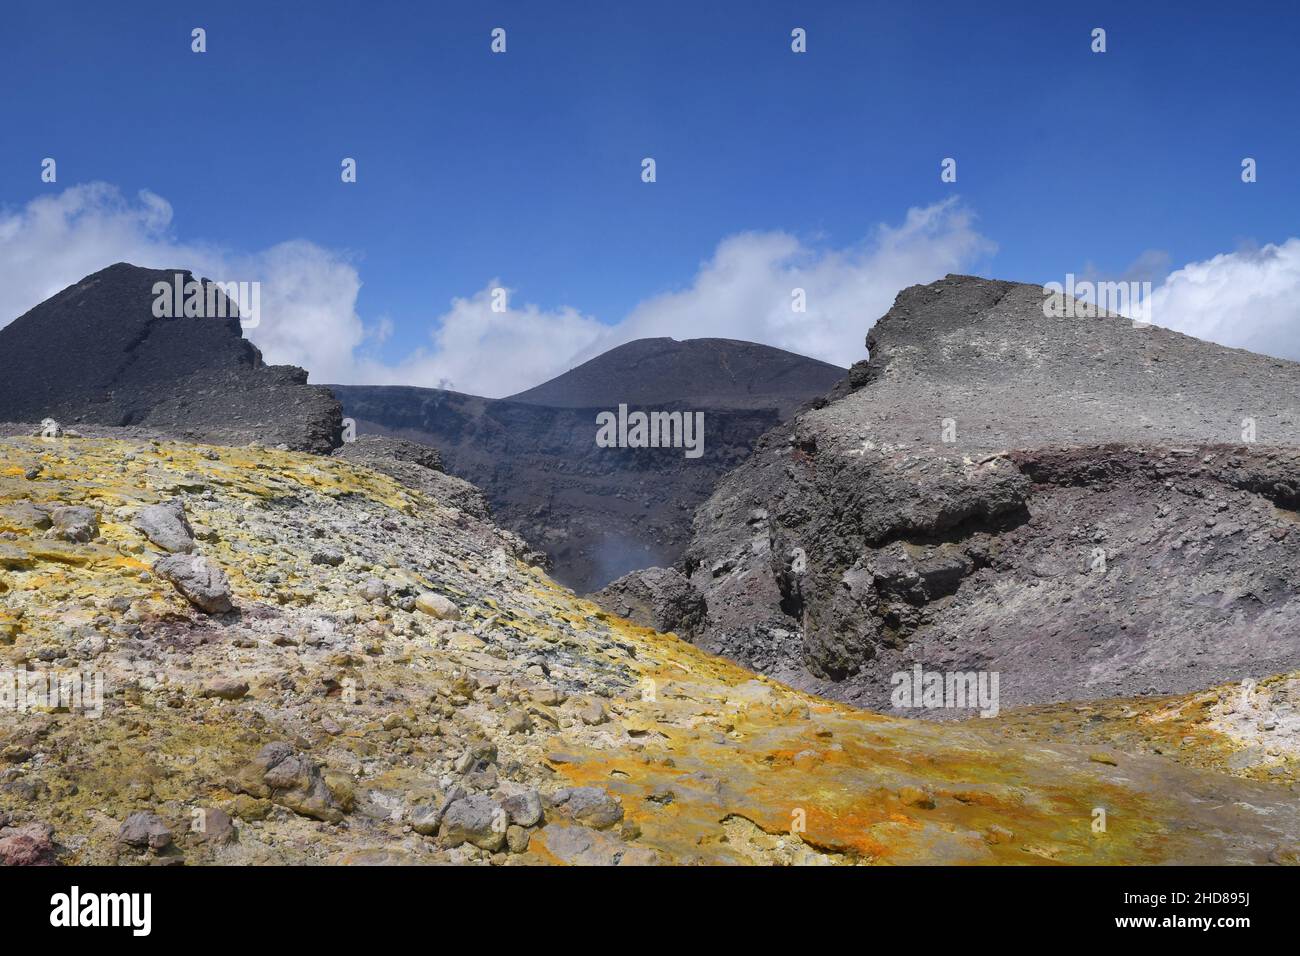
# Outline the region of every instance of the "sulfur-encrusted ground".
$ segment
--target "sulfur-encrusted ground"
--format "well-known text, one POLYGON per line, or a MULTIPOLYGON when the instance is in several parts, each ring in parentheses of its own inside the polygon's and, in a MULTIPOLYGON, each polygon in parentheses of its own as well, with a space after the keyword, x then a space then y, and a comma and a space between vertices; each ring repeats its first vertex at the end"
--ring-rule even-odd
MULTIPOLYGON (((1184 698, 1008 713, 998 720, 937 724, 874 716, 765 681, 677 639, 610 617, 521 562, 518 539, 382 473, 343 461, 275 450, 73 438, 0 440, 0 669, 102 675, 102 715, 61 708, 0 710, 0 861, 72 863, 980 863, 1295 862, 1300 832, 1293 750, 1271 754, 1261 735, 1258 715, 1232 703, 1235 688, 1184 698), (133 525, 142 507, 180 499, 198 548, 228 576, 236 610, 214 616, 194 608, 153 565, 165 555, 133 525), (99 522, 92 541, 63 540, 50 517, 55 506, 89 506, 99 522)), ((1292 684, 1271 684, 1252 693, 1294 700, 1292 684)))

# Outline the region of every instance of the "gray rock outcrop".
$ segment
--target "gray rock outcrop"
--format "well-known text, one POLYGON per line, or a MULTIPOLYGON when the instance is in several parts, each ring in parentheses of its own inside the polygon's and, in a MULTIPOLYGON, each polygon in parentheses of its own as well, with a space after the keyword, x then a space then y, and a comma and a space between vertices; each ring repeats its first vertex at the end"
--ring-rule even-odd
POLYGON ((692 638, 705 623, 707 607, 702 595, 697 591, 686 576, 673 568, 650 568, 625 575, 589 597, 603 608, 643 626, 663 632, 673 632, 686 639, 692 638))
MULTIPOLYGON (((1041 287, 953 276, 905 290, 868 336, 870 354, 823 404, 763 437, 753 457, 726 477, 698 512, 684 567, 709 606, 704 646, 807 689, 888 711, 896 675, 920 665, 927 673, 999 673, 1002 707, 1058 700, 1190 690, 1300 666, 1300 412, 1300 364, 1210 344, 1117 317, 1048 318, 1041 287)), ((952 711, 909 710, 911 716, 952 716, 952 711)))

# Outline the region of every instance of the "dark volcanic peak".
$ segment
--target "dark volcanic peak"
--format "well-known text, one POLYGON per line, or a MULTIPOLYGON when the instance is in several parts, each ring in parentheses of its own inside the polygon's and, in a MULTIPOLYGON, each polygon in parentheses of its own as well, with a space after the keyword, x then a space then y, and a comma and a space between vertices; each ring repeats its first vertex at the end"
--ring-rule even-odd
MULTIPOLYGON (((911 672, 999 674, 1001 706, 1150 692, 1180 692, 1294 669, 1300 657, 1300 364, 1219 346, 1117 317, 1048 318, 1041 287, 953 276, 905 290, 869 334, 870 360, 855 367, 834 399, 763 436, 753 456, 719 482, 712 498, 697 510, 685 567, 709 607, 700 643, 804 687, 880 709, 892 706, 895 674, 911 672)), ((906 710, 910 716, 966 716, 971 710, 906 710)))
POLYGON ((701 408, 775 408, 783 419, 811 398, 826 394, 847 372, 843 368, 769 346, 729 339, 707 338, 678 341, 671 338, 647 338, 616 347, 543 384, 509 397, 510 401, 573 408, 611 408, 621 403, 647 407, 679 402, 701 408))
POLYGON ((579 591, 591 591, 632 570, 676 562, 689 538, 689 515, 711 492, 717 479, 749 455, 754 441, 794 409, 823 396, 845 370, 764 346, 713 338, 683 342, 662 338, 631 342, 513 399, 494 400, 440 390, 405 387, 332 386, 360 433, 378 433, 430 444, 439 449, 449 471, 483 488, 499 521, 553 558, 555 578, 579 591), (687 457, 682 448, 600 447, 596 441, 598 415, 622 404, 638 409, 703 414, 703 445, 700 457, 687 457))
POLYGON ((324 387, 307 386, 307 372, 292 366, 266 366, 258 349, 243 337, 237 309, 226 308, 226 317, 154 317, 155 283, 191 282, 193 275, 185 270, 152 270, 120 262, 90 276, 50 298, 0 330, 0 420, 36 422, 48 417, 70 424, 138 425, 177 437, 227 444, 255 442, 323 452, 337 443, 341 418, 338 404, 324 387))

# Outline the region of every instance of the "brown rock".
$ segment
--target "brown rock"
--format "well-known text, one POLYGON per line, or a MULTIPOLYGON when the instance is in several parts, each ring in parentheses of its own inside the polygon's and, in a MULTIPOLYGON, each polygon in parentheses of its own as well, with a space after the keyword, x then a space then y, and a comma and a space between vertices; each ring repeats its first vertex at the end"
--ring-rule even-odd
POLYGON ((288 743, 276 742, 264 746, 256 758, 241 771, 232 789, 256 797, 268 799, 301 815, 332 823, 342 821, 343 811, 324 779, 318 764, 309 757, 294 750, 288 743))
POLYGON ((240 699, 248 693, 249 686, 246 681, 235 678, 216 678, 204 684, 200 696, 206 698, 214 698, 231 701, 240 699))
POLYGON ((54 864, 53 828, 46 823, 32 822, 21 826, 13 827, 8 826, 0 828, 0 865, 9 866, 42 866, 54 864))

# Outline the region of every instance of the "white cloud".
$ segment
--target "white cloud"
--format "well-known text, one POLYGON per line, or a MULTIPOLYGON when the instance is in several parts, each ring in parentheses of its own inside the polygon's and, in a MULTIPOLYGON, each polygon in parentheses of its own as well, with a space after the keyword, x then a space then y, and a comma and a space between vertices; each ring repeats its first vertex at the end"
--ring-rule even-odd
POLYGON ((182 268, 221 281, 257 281, 262 282, 261 325, 248 333, 270 362, 299 364, 311 370, 313 381, 324 382, 350 373, 369 336, 354 308, 360 282, 356 269, 342 256, 305 241, 288 241, 258 253, 234 252, 208 244, 179 242, 169 233, 173 210, 166 200, 145 190, 132 202, 111 184, 97 183, 72 187, 57 195, 33 200, 16 213, 0 213, 0 324, 6 324, 47 298, 92 273, 121 260, 149 268, 182 268))
POLYGON ((684 290, 654 296, 637 305, 625 319, 610 326, 568 307, 547 311, 532 305, 515 306, 513 291, 504 314, 491 311, 491 290, 501 284, 495 279, 470 298, 454 300, 432 334, 433 347, 396 367, 361 362, 354 381, 430 384, 447 377, 457 390, 492 396, 511 394, 548 379, 612 347, 641 337, 719 337, 757 341, 846 366, 865 356, 865 334, 872 323, 887 311, 899 289, 911 284, 927 282, 964 267, 996 248, 973 228, 973 216, 951 199, 923 209, 911 209, 900 227, 878 226, 871 238, 849 249, 819 249, 783 232, 745 233, 725 238, 684 290), (792 311, 792 289, 805 289, 807 312, 792 311))
POLYGON ((866 356, 865 339, 869 327, 890 308, 897 293, 906 286, 929 282, 968 267, 997 248, 974 229, 973 215, 953 198, 928 207, 910 209, 901 226, 878 225, 869 239, 846 249, 820 249, 782 232, 745 233, 722 240, 712 259, 702 265, 689 288, 648 299, 590 349, 587 357, 611 346, 642 337, 665 336, 677 338, 719 337, 755 341, 846 366, 866 356), (806 313, 792 311, 792 290, 804 289, 806 313))
POLYGON ((572 366, 569 359, 603 334, 607 327, 597 320, 568 307, 547 311, 529 303, 516 307, 514 290, 506 289, 505 312, 492 311, 493 289, 506 288, 494 278, 482 290, 467 298, 454 298, 449 309, 438 319, 432 335, 432 350, 422 351, 395 367, 371 361, 363 363, 357 370, 356 382, 434 385, 445 379, 453 389, 497 398, 539 384, 572 366))
POLYGON ((1300 238, 1291 238, 1282 243, 1218 255, 1203 261, 1190 263, 1174 271, 1152 290, 1151 313, 1153 323, 1213 342, 1300 361, 1300 238))
POLYGON ((145 190, 134 203, 127 201, 116 188, 100 183, 69 188, 59 194, 35 199, 16 213, 0 212, 0 324, 4 324, 90 273, 118 261, 132 261, 139 265, 163 267, 178 265, 172 256, 193 259, 199 250, 174 243, 164 234, 173 214, 167 201, 145 190))
POLYGON ((866 240, 847 248, 824 248, 782 232, 744 233, 723 239, 686 288, 646 299, 621 321, 610 325, 568 306, 547 310, 508 297, 509 308, 500 314, 491 309, 495 278, 470 296, 457 298, 432 323, 429 344, 394 364, 378 358, 374 349, 391 334, 391 318, 364 323, 355 310, 361 279, 349 257, 300 239, 257 252, 230 251, 203 243, 182 243, 171 234, 172 209, 165 199, 144 191, 132 202, 107 184, 90 184, 32 201, 15 214, 0 214, 0 322, 6 322, 88 274, 120 260, 155 268, 183 267, 214 279, 262 282, 261 324, 247 333, 272 363, 293 363, 309 369, 315 382, 439 385, 496 397, 535 385, 608 348, 642 336, 723 337, 756 341, 845 365, 863 357, 866 329, 888 309, 900 288, 964 269, 996 248, 974 228, 973 215, 954 200, 910 211, 900 226, 878 225, 866 240), (793 313, 790 295, 795 287, 806 290, 807 312, 793 313))

